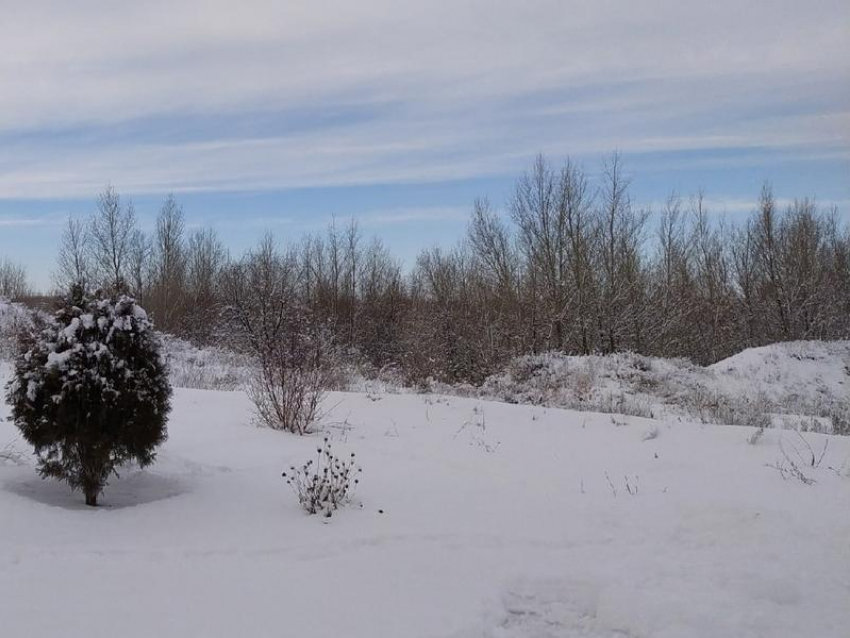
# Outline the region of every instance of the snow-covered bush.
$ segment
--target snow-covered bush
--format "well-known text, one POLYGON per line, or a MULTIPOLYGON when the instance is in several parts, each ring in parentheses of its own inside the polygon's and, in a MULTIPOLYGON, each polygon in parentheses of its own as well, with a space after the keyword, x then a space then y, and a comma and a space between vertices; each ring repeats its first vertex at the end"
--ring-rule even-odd
POLYGON ((317 458, 306 461, 301 467, 291 466, 289 472, 281 473, 295 493, 302 507, 310 514, 323 513, 327 518, 342 505, 349 501, 354 488, 359 484, 359 475, 362 470, 355 463, 355 454, 351 453, 347 459, 337 456, 333 451, 329 439, 325 437, 321 446, 317 447, 317 458))
POLYGON ((32 326, 32 314, 21 304, 12 302, 0 296, 0 359, 12 359, 17 349, 17 340, 21 334, 32 326))
POLYGON ((166 368, 160 356, 158 340, 144 310, 131 298, 124 296, 114 299, 86 295, 77 287, 52 318, 39 320, 22 342, 15 364, 14 376, 7 386, 7 400, 12 409, 12 418, 26 441, 35 446, 40 475, 59 479, 84 492, 87 505, 95 505, 108 479, 121 464, 133 460, 143 467, 153 462, 156 447, 165 440, 171 393, 166 368))
POLYGON ((251 375, 252 362, 249 356, 223 348, 212 346, 200 348, 185 340, 171 335, 162 334, 160 337, 162 345, 162 352, 168 367, 170 382, 173 387, 226 391, 238 390, 246 387, 251 375))
POLYGON ((511 361, 503 372, 487 378, 476 393, 483 398, 494 398, 511 403, 544 405, 571 409, 647 417, 652 417, 652 400, 657 392, 651 391, 667 378, 693 366, 681 360, 668 360, 660 367, 659 361, 628 353, 609 355, 572 356, 553 352, 519 357, 511 361))
POLYGON ((772 427, 771 409, 776 407, 765 396, 757 394, 753 397, 730 394, 717 389, 707 389, 703 387, 696 387, 690 392, 682 395, 681 405, 688 416, 699 419, 703 423, 750 426, 763 429, 772 427))

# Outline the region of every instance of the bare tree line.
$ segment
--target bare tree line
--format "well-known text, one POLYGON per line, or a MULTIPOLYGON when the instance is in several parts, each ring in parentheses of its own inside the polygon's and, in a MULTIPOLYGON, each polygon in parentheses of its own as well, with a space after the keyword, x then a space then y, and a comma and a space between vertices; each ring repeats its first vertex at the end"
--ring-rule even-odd
POLYGON ((149 235, 138 229, 133 202, 123 203, 114 188, 108 186, 98 197, 96 210, 88 220, 69 218, 61 239, 54 282, 58 290, 66 290, 75 283, 109 292, 125 292, 133 294, 155 318, 159 330, 184 336, 200 344, 208 343, 213 336, 220 312, 221 304, 218 294, 222 272, 229 259, 226 249, 213 229, 198 229, 187 233, 182 209, 171 194, 166 198, 158 214, 154 231, 149 235))
POLYGON ((32 295, 32 290, 28 282, 26 270, 23 266, 7 259, 0 260, 0 298, 15 300, 32 295))
POLYGON ((847 338, 850 334, 850 232, 833 210, 821 210, 807 198, 781 208, 766 185, 755 210, 743 224, 714 220, 701 193, 687 200, 671 194, 656 223, 650 224, 650 212, 633 206, 620 157, 613 155, 596 181, 571 160, 557 167, 541 156, 519 180, 503 216, 486 199, 475 202, 466 236, 452 249, 425 249, 408 272, 378 239, 365 240, 354 221, 282 246, 266 235, 256 249, 234 260, 211 228, 187 231, 181 206, 170 195, 162 205, 154 231, 149 236, 137 229, 134 208, 109 187, 99 197, 91 220, 69 220, 60 247, 55 283, 62 288, 75 281, 133 293, 150 310, 159 328, 203 344, 224 339, 226 345, 258 352, 260 338, 268 356, 299 362, 303 375, 327 352, 376 370, 394 365, 413 383, 432 378, 453 382, 478 382, 516 355, 551 350, 577 354, 631 350, 648 355, 688 357, 705 365, 751 346, 786 340, 847 338))

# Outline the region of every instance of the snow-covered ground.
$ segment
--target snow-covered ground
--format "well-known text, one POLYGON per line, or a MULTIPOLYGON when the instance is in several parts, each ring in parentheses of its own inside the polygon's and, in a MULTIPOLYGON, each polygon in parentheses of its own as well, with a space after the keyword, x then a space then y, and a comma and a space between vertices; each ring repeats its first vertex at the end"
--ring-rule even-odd
POLYGON ((37 479, 29 452, 8 422, 0 428, 0 559, 0 634, 7 636, 165 637, 224 636, 520 638, 567 637, 842 637, 850 635, 850 437, 802 434, 817 455, 830 443, 818 468, 806 465, 809 452, 800 434, 770 429, 754 446, 745 441, 754 429, 571 411, 432 395, 335 393, 328 396, 324 430, 340 451, 355 451, 364 471, 354 504, 328 520, 303 513, 279 473, 315 454, 317 439, 258 429, 250 424, 250 406, 243 393, 177 389, 168 438, 155 465, 146 471, 128 469, 106 489, 101 508, 91 509, 62 485, 37 479), (783 450, 815 484, 784 477, 769 464, 787 464, 783 450))

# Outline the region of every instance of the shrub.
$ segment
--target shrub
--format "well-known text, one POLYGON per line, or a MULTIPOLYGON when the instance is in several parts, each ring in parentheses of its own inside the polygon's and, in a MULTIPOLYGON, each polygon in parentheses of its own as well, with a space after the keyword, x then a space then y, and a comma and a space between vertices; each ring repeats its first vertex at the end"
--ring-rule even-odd
POLYGON ((165 366, 159 354, 159 344, 144 310, 131 298, 124 296, 113 299, 87 295, 77 286, 51 319, 41 321, 22 341, 21 353, 16 357, 14 375, 7 387, 7 400, 12 408, 12 418, 25 440, 34 446, 41 476, 59 479, 84 492, 86 504, 94 506, 108 479, 121 464, 133 460, 143 467, 153 462, 156 448, 166 439, 166 420, 170 405, 171 390, 165 366))
POLYGON ((330 341, 326 329, 311 310, 310 305, 298 296, 300 270, 296 254, 279 254, 272 238, 268 235, 256 250, 224 271, 221 288, 224 302, 222 317, 229 333, 228 346, 251 357, 255 367, 248 382, 248 394, 255 407, 260 425, 301 434, 309 432, 326 389, 329 370, 330 341))
POLYGON ((0 359, 12 359, 15 355, 20 337, 32 328, 34 315, 21 304, 11 302, 0 296, 0 359))
POLYGON ((765 427, 758 427, 746 438, 747 442, 751 445, 756 445, 761 439, 764 435, 765 431, 765 427))
POLYGON ((291 466, 289 472, 281 473, 295 493, 302 507, 310 514, 323 513, 327 518, 342 505, 349 501, 354 488, 358 485, 361 468, 355 465, 355 454, 351 453, 348 459, 342 459, 334 453, 327 437, 325 437, 321 446, 317 447, 317 458, 309 460, 300 467, 291 466))
POLYGON ((200 348, 189 342, 171 335, 161 334, 162 353, 167 363, 170 382, 173 387, 228 391, 243 389, 250 378, 252 361, 248 355, 238 353, 228 349, 210 345, 200 348))
POLYGON ((303 335, 294 336, 286 343, 268 344, 269 348, 258 359, 257 367, 252 371, 247 388, 248 395, 254 405, 259 423, 264 426, 299 434, 310 433, 314 421, 318 418, 321 402, 325 395, 327 369, 324 364, 321 347, 303 335))
POLYGON ((850 402, 843 402, 832 407, 830 417, 832 428, 832 433, 836 435, 850 436, 850 402))

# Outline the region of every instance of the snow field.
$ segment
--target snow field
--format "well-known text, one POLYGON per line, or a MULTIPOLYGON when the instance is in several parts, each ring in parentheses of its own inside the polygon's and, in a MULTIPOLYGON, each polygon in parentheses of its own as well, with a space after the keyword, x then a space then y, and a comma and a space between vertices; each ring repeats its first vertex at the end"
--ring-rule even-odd
POLYGON ((106 489, 101 509, 85 508, 81 495, 36 477, 29 452, 10 423, 0 423, 0 448, 9 441, 21 460, 0 460, 0 614, 4 635, 153 636, 535 637, 847 636, 850 614, 850 438, 804 433, 815 451, 830 441, 821 466, 804 470, 817 483, 807 486, 765 465, 781 460, 780 436, 791 454, 794 433, 770 429, 754 446, 745 442, 753 428, 711 426, 426 395, 331 393, 323 429, 339 452, 355 451, 364 474, 353 504, 326 520, 305 515, 279 473, 315 454, 317 439, 259 429, 250 424, 250 404, 242 393, 177 389, 167 440, 155 465, 144 472, 129 468, 106 489))

